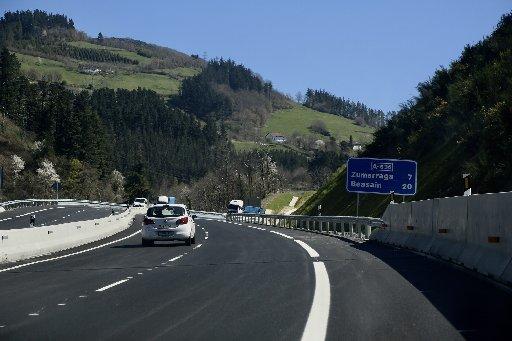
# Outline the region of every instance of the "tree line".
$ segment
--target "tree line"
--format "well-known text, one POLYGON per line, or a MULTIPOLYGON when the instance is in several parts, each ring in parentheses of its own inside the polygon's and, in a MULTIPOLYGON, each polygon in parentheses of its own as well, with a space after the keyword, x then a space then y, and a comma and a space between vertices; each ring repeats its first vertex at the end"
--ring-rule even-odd
POLYGON ((385 114, 382 110, 377 110, 369 108, 362 103, 353 101, 338 97, 324 90, 315 90, 308 88, 303 101, 303 105, 315 110, 341 116, 354 120, 360 124, 367 124, 374 127, 379 127, 383 125, 389 115, 385 114))
POLYGON ((0 46, 4 45, 8 42, 12 42, 22 40, 33 40, 41 38, 46 30, 55 29, 74 30, 74 23, 72 19, 68 19, 65 15, 55 14, 49 14, 43 11, 37 9, 33 11, 27 10, 28 11, 5 12, 2 18, 0 18, 0 46))
POLYGON ((222 91, 222 85, 233 92, 240 92, 244 90, 249 92, 264 93, 270 98, 270 94, 272 90, 272 84, 269 82, 264 82, 249 69, 242 65, 230 60, 221 59, 209 61, 205 68, 197 75, 183 80, 179 94, 170 99, 171 104, 196 115, 201 118, 207 117, 226 118, 230 116, 236 108, 235 101, 229 92, 222 91))

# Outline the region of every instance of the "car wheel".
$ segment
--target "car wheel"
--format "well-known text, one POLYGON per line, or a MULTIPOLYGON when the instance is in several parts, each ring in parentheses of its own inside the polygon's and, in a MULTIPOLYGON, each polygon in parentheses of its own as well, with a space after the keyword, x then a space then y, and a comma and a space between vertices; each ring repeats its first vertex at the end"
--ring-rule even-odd
POLYGON ((154 241, 152 240, 142 239, 142 246, 152 246, 154 245, 154 241))
POLYGON ((192 244, 192 239, 189 235, 189 237, 186 241, 185 243, 188 247, 189 246, 192 244))

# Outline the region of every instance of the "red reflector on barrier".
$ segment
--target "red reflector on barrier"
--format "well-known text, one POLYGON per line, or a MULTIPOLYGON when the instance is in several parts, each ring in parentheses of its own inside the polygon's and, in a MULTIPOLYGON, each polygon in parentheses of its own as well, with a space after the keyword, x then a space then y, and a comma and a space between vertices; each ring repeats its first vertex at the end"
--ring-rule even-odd
POLYGON ((491 243, 499 243, 500 241, 500 237, 498 236, 488 236, 488 242, 491 243))

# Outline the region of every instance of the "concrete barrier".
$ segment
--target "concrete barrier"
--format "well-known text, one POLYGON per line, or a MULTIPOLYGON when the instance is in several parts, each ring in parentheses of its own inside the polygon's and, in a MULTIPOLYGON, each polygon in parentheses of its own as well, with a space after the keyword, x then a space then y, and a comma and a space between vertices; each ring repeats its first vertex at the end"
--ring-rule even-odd
POLYGON ((1 236, 0 251, 0 263, 12 262, 48 254, 64 250, 97 241, 108 237, 128 228, 132 222, 135 215, 143 213, 143 210, 132 208, 120 214, 108 216, 104 218, 46 226, 18 229, 4 230, 0 231, 1 236))
POLYGON ((510 237, 512 233, 512 224, 510 220, 512 209, 512 193, 502 193, 499 195, 494 195, 486 194, 476 197, 468 197, 468 226, 466 236, 466 247, 463 251, 460 257, 461 263, 470 268, 474 268, 480 272, 497 278, 501 277, 512 258, 512 241, 510 237))
POLYGON ((432 233, 434 224, 433 217, 433 210, 434 200, 422 200, 424 201, 411 202, 411 211, 409 225, 406 229, 409 234, 409 238, 405 241, 405 246, 416 251, 428 252, 432 244, 433 239, 433 235, 432 233))
POLYGON ((454 198, 433 199, 432 216, 434 217, 433 234, 433 241, 430 250, 425 251, 442 258, 451 261, 461 264, 460 256, 465 246, 465 238, 467 227, 467 197, 452 197, 454 198))
POLYGON ((454 262, 508 284, 512 284, 512 192, 506 192, 462 197, 443 198, 400 204, 390 204, 386 210, 382 218, 388 226, 372 233, 371 239, 419 251, 454 262))

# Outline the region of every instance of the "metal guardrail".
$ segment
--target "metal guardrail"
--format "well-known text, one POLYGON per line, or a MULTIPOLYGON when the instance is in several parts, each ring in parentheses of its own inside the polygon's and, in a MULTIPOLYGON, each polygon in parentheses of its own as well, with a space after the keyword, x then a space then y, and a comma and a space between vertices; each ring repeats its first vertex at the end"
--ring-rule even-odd
POLYGON ((63 204, 70 203, 98 205, 113 207, 127 208, 127 205, 114 203, 93 201, 86 200, 64 199, 27 199, 23 200, 17 200, 6 202, 0 203, 0 207, 4 210, 9 210, 16 209, 22 207, 42 206, 63 204))
POLYGON ((205 211, 189 210, 189 213, 199 215, 212 217, 221 218, 226 218, 226 213, 212 212, 205 211))
POLYGON ((385 224, 383 220, 379 218, 365 217, 341 216, 310 216, 288 215, 268 215, 246 214, 228 214, 226 218, 229 221, 234 221, 276 227, 300 230, 330 235, 349 237, 355 237, 363 240, 368 239, 374 227, 381 227, 385 224))

